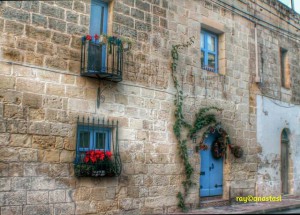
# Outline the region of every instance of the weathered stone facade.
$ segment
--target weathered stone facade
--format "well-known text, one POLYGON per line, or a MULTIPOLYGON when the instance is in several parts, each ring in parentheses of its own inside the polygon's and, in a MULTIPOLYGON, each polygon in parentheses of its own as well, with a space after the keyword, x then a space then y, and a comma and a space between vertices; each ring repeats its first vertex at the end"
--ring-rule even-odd
MULTIPOLYGON (((267 175, 263 168, 274 168, 279 171, 278 155, 271 162, 257 138, 257 115, 256 96, 261 95, 297 105, 300 101, 299 28, 300 16, 293 13, 274 0, 247 1, 243 0, 227 1, 189 0, 119 0, 109 1, 109 33, 128 37, 134 41, 133 49, 125 56, 123 82, 111 84, 110 88, 104 91, 105 101, 97 108, 96 99, 99 80, 80 76, 80 55, 81 37, 89 32, 90 0, 75 1, 5 1, 0 4, 0 189, 0 215, 17 214, 159 214, 170 213, 178 210, 176 194, 183 189, 181 183, 184 178, 183 165, 178 153, 177 143, 172 129, 174 121, 174 90, 170 69, 172 45, 186 42, 190 37, 195 36, 195 43, 189 48, 181 51, 178 75, 184 94, 184 115, 191 123, 199 107, 217 106, 224 109, 218 117, 234 143, 244 148, 244 156, 239 160, 230 155, 224 164, 223 198, 260 194, 258 183, 271 194, 280 194, 280 178, 267 175), (78 178, 74 176, 73 162, 75 157, 76 137, 76 121, 78 116, 103 117, 120 121, 119 141, 123 170, 121 176, 114 178, 78 178), (201 69, 200 60, 200 34, 202 26, 219 34, 219 54, 220 74, 214 74, 201 69), (287 49, 291 82, 291 89, 281 89, 279 47, 287 49), (255 20, 258 34, 258 60, 260 83, 255 83, 256 71, 255 20), (269 163, 277 161, 275 166, 269 163), (274 183, 279 186, 267 186, 274 183)), ((200 159, 194 143, 189 140, 190 160, 195 170, 193 179, 196 184, 190 191, 187 202, 190 207, 197 207, 200 201, 199 186, 200 159)), ((298 168, 295 160, 291 173, 295 179, 298 168)), ((296 184, 290 193, 300 193, 300 185, 296 184)), ((299 140, 299 132, 293 131, 295 140, 299 140)), ((291 150, 299 150, 295 141, 291 150)))

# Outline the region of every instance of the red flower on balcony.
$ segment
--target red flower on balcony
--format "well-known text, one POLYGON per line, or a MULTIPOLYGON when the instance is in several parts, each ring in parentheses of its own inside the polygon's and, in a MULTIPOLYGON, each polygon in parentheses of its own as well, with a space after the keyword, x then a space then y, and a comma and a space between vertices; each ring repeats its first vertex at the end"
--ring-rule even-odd
POLYGON ((97 34, 94 35, 95 40, 98 40, 99 39, 99 35, 97 34))
POLYGON ((87 151, 86 153, 83 161, 86 163, 90 162, 94 163, 99 162, 106 160, 110 160, 112 155, 113 154, 109 151, 97 150, 89 150, 91 151, 87 151))
POLYGON ((105 155, 109 160, 111 158, 112 154, 110 151, 106 151, 105 154, 105 155))
POLYGON ((86 40, 90 41, 91 39, 92 41, 92 36, 91 35, 87 35, 86 38, 86 40))

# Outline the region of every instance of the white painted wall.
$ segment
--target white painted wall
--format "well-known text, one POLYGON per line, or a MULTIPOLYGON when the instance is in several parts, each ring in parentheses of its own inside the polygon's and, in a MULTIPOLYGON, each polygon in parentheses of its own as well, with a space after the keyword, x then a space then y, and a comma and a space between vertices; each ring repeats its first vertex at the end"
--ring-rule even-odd
POLYGON ((262 148, 262 152, 259 156, 262 162, 258 166, 257 191, 257 195, 263 196, 270 195, 277 195, 281 194, 281 180, 280 169, 281 133, 284 128, 288 128, 290 132, 290 144, 289 148, 291 159, 293 162, 293 170, 292 168, 294 182, 290 188, 292 194, 300 194, 300 120, 300 106, 297 106, 257 95, 257 142, 262 148))

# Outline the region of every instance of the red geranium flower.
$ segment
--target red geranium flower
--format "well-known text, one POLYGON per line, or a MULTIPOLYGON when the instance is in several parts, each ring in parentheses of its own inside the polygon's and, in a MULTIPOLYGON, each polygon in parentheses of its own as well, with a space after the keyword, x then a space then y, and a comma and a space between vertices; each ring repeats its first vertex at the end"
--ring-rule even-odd
POLYGON ((89 150, 91 151, 87 151, 83 161, 86 163, 88 163, 90 160, 92 163, 96 163, 99 159, 99 161, 102 161, 107 158, 107 159, 111 159, 112 153, 109 151, 104 152, 103 150, 89 150))
POLYGON ((102 162, 103 159, 104 161, 105 155, 102 153, 99 158, 102 162))
POLYGON ((99 39, 99 35, 97 34, 94 35, 95 40, 98 40, 99 39))
POLYGON ((92 36, 91 35, 87 35, 86 38, 86 40, 90 40, 88 41, 92 40, 92 36))
POLYGON ((86 163, 88 163, 90 159, 89 158, 88 156, 85 156, 84 161, 86 163))
POLYGON ((106 151, 105 154, 108 159, 110 159, 112 155, 113 154, 109 151, 106 151))
POLYGON ((93 163, 95 163, 97 160, 96 156, 91 156, 90 158, 93 163))

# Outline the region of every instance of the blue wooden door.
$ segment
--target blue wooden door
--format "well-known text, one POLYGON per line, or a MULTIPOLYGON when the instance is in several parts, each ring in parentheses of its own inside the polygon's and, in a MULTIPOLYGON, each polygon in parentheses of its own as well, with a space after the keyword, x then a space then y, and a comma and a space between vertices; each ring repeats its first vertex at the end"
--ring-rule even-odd
POLYGON ((96 33, 99 37, 102 34, 107 34, 108 12, 108 7, 107 3, 105 3, 99 0, 92 0, 91 5, 90 26, 90 34, 92 37, 93 42, 94 42, 98 43, 98 45, 93 45, 89 46, 89 65, 91 65, 91 70, 99 72, 100 71, 105 71, 106 61, 106 45, 99 45, 99 42, 100 41, 95 41, 94 37, 96 33))
POLYGON ((200 174, 200 195, 201 197, 222 195, 223 193, 223 160, 222 158, 218 159, 216 159, 212 156, 211 149, 212 144, 219 136, 218 132, 213 133, 215 134, 209 134, 209 136, 203 142, 209 146, 207 150, 201 150, 200 153, 201 157, 200 174))

